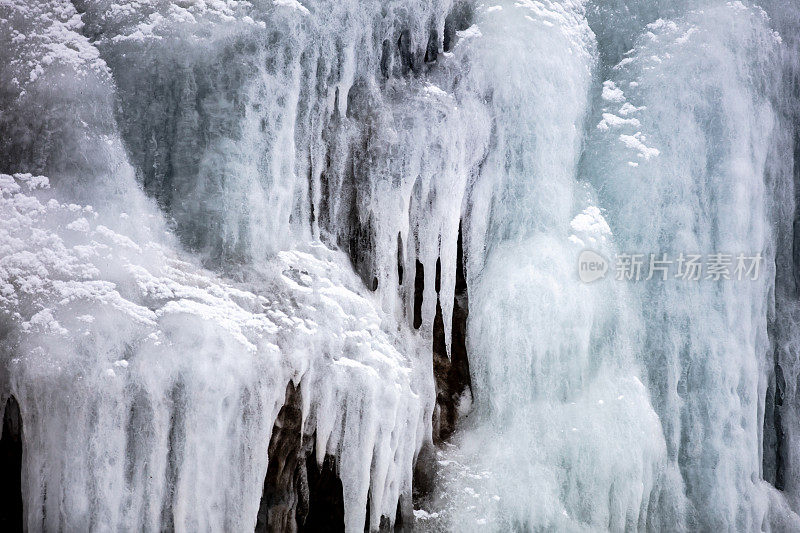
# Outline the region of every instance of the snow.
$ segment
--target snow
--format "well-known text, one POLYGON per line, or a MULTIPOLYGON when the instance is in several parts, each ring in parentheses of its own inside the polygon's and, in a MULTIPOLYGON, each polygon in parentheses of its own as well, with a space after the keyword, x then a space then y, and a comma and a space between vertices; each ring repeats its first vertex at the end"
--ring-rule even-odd
POLYGON ((659 155, 660 151, 655 148, 646 146, 643 141, 644 137, 641 132, 637 132, 633 135, 629 135, 623 134, 619 136, 619 139, 625 146, 638 152, 638 157, 648 160, 659 155))
POLYGON ((570 223, 570 227, 573 232, 579 233, 602 240, 611 235, 611 230, 601 212, 596 206, 588 206, 585 210, 574 217, 570 223))
POLYGON ((305 7, 297 0, 273 0, 273 4, 277 6, 281 6, 296 10, 306 15, 310 14, 309 10, 305 7))
MULTIPOLYGON (((473 38, 481 37, 482 35, 480 30, 477 25, 473 25, 468 28, 464 30, 458 31, 457 30, 456 34, 459 38, 463 40, 473 38)), ((494 10, 486 10, 489 11, 496 11, 494 10)))
POLYGON ((624 94, 622 90, 618 88, 614 82, 610 80, 603 82, 602 96, 603 100, 611 102, 616 102, 618 103, 624 101, 624 94))
POLYGON ((605 130, 622 126, 628 126, 639 127, 640 123, 637 119, 633 118, 626 119, 610 113, 603 113, 603 119, 597 126, 598 129, 605 130))
POLYGON ((431 519, 438 518, 438 513, 429 513, 423 510, 414 510, 414 517, 418 520, 426 520, 431 519))

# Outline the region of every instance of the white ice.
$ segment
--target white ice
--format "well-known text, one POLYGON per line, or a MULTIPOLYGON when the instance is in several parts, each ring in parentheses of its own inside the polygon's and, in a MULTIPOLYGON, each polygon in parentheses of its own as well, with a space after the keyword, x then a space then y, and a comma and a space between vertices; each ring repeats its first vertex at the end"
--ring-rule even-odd
POLYGON ((267 445, 289 381, 301 387, 305 436, 317 439, 318 460, 334 455, 344 490, 346 530, 353 532, 374 529, 411 497, 414 460, 431 441, 435 394, 430 350, 438 301, 449 349, 461 228, 469 298, 467 344, 474 396, 452 441, 437 449, 437 488, 414 514, 419 528, 435 530, 783 530, 800 528, 800 414, 797 397, 800 310, 796 296, 794 146, 797 134, 800 8, 786 0, 747 3, 718 0, 513 0, 484 3, 452 0, 96 1, 0 2, 0 267, 0 396, 18 398, 24 423, 23 495, 28 529, 252 530, 267 467, 267 445), (612 259, 616 253, 761 253, 766 260, 759 280, 739 283, 625 283, 609 278, 587 285, 577 278, 577 256, 586 247, 612 259), (412 328, 418 262, 424 279, 419 331, 412 328))

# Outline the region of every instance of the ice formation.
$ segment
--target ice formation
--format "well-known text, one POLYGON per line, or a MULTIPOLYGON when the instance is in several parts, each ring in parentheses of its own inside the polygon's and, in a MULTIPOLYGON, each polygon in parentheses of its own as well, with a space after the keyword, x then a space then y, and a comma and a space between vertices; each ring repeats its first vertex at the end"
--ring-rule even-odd
POLYGON ((302 529, 317 509, 304 468, 277 476, 292 479, 287 502, 271 501, 272 448, 323 470, 333 463, 345 531, 377 530, 394 524, 434 531, 800 530, 800 429, 795 181, 800 118, 800 10, 793 1, 659 0, 135 0, 0 0, 0 401, 3 451, 19 439, 21 521, 28 530, 250 530, 264 526, 302 529), (764 258, 762 276, 746 282, 579 282, 575 265, 584 248, 610 258, 620 253, 759 253, 764 258), (453 439, 433 446, 443 417, 461 416, 453 439), (418 490, 420 468, 436 475, 425 494, 418 490), (274 441, 296 428, 299 443, 274 441))

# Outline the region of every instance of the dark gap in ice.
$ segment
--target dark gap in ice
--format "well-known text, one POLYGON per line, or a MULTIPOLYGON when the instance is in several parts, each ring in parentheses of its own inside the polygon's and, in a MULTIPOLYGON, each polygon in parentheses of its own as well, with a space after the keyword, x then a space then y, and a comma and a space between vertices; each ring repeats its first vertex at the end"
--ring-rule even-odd
POLYGON ((326 455, 321 467, 317 465, 316 437, 312 438, 314 445, 311 451, 306 457, 305 461, 307 476, 307 491, 305 500, 301 499, 301 504, 305 505, 302 513, 298 509, 297 517, 298 531, 313 533, 324 531, 330 533, 344 531, 344 510, 343 487, 338 475, 336 462, 334 456, 326 455))
POLYGON ((379 527, 379 532, 383 533, 393 531, 399 531, 397 527, 393 525, 393 521, 389 517, 385 516, 381 516, 379 527))
MULTIPOLYGON (((384 515, 380 516, 378 533, 400 532, 407 530, 403 526, 403 521, 402 517, 403 513, 403 506, 404 500, 402 494, 399 498, 397 507, 394 518, 384 515)), ((365 523, 365 533, 369 532, 371 499, 371 493, 368 493, 365 523)), ((409 516, 413 514, 413 509, 409 508, 407 511, 409 516)))
POLYGON ((22 420, 18 403, 14 397, 10 396, 6 403, 3 416, 2 437, 0 437, 0 488, 0 527, 0 531, 9 532, 23 532, 23 505, 21 487, 22 472, 23 432, 22 420))
POLYGON ((173 386, 170 395, 170 427, 168 437, 168 444, 165 492, 162 503, 161 516, 161 531, 174 531, 175 527, 173 509, 173 505, 178 476, 183 459, 186 429, 185 424, 185 414, 187 402, 185 384, 181 380, 173 386))
MULTIPOLYGON (((370 213, 365 217, 358 207, 363 204, 360 200, 361 190, 359 186, 364 177, 358 170, 359 166, 359 153, 351 154, 344 181, 347 197, 343 198, 342 205, 349 206, 345 214, 346 218, 343 233, 338 235, 337 242, 340 247, 346 250, 354 270, 362 280, 365 286, 373 291, 377 289, 374 267, 374 246, 373 215, 370 213)), ((365 154, 368 150, 366 144, 360 148, 365 154)))
POLYGON ((401 71, 403 75, 407 75, 411 72, 416 71, 413 51, 411 49, 412 42, 411 41, 411 34, 408 29, 404 29, 400 33, 397 43, 398 50, 401 63, 401 71))
MULTIPOLYGON (((413 516, 413 507, 404 512, 404 507, 408 499, 400 494, 394 520, 394 525, 393 529, 397 532, 401 532, 412 528, 406 528, 404 525, 404 515, 409 517, 413 516)), ((413 519, 412 524, 413 526, 413 519)))
POLYGON ((424 267, 421 262, 417 259, 416 262, 414 295, 413 316, 413 326, 415 329, 419 329, 422 323, 422 306, 424 294, 424 267))
POLYGON ((784 442, 785 436, 783 428, 782 413, 785 391, 785 380, 776 353, 776 358, 774 370, 774 378, 768 385, 765 401, 764 428, 763 433, 763 478, 781 491, 785 488, 784 442))
POLYGON ((349 256, 354 269, 368 288, 374 291, 377 289, 377 280, 374 275, 373 270, 373 260, 372 251, 373 247, 372 228, 372 223, 371 216, 364 225, 359 222, 357 214, 354 214, 351 218, 351 229, 349 233, 348 246, 349 256))
POLYGON ((392 52, 391 43, 389 39, 385 39, 382 44, 382 49, 380 62, 380 66, 381 74, 384 79, 388 79, 391 73, 392 59, 392 52))
POLYGON ((435 279, 435 290, 438 296, 440 292, 441 288, 441 259, 442 258, 438 257, 436 262, 435 279))
POLYGON ((430 63, 436 61, 438 56, 438 47, 439 37, 437 29, 432 25, 429 31, 429 37, 424 58, 425 63, 430 63))
POLYGON ((305 468, 305 456, 302 446, 302 408, 300 388, 290 382, 286 387, 285 402, 276 419, 272 431, 268 451, 268 469, 264 480, 262 495, 255 528, 255 532, 293 532, 297 530, 297 513, 300 502, 308 492, 305 468))
POLYGON ((309 226, 313 228, 317 216, 315 211, 314 198, 315 191, 314 186, 315 186, 313 178, 314 172, 314 167, 311 155, 309 153, 308 160, 308 172, 307 176, 308 190, 307 198, 309 207, 309 226))
MULTIPOLYGON (((370 523, 370 518, 371 512, 370 514, 371 500, 371 489, 370 489, 367 496, 366 511, 365 520, 364 533, 371 533, 369 525, 370 523)), ((381 532, 385 529, 381 528, 381 532)))
POLYGON ((403 283, 404 266, 403 268, 404 258, 402 237, 400 233, 398 233, 397 240, 397 261, 398 283, 400 285, 404 284, 403 283))
POLYGON ((413 477, 413 508, 417 509, 426 507, 424 503, 434 492, 436 485, 436 477, 439 466, 437 462, 435 446, 430 443, 424 443, 418 455, 414 464, 413 477))
MULTIPOLYGON (((442 309, 438 298, 433 327, 433 360, 436 385, 436 407, 434 411, 433 430, 434 443, 442 442, 451 436, 455 428, 462 402, 467 394, 471 394, 471 382, 466 345, 466 326, 468 315, 468 298, 463 257, 462 227, 459 227, 457 250, 457 263, 450 352, 450 358, 447 353, 442 309)), ((439 291, 441 271, 440 261, 437 260, 436 287, 439 291)))
POLYGON ((470 27, 474 18, 474 9, 470 2, 463 1, 457 1, 446 18, 443 39, 443 50, 447 52, 451 51, 455 43, 457 31, 462 31, 470 27))
MULTIPOLYGON (((330 199, 331 191, 328 178, 328 172, 330 172, 332 162, 331 157, 330 149, 326 149, 325 158, 325 166, 324 170, 320 172, 319 186, 320 190, 320 197, 318 218, 318 222, 321 233, 323 228, 329 228, 333 225, 330 216, 330 199)), ((327 138, 331 131, 326 128, 323 132, 323 138, 327 138)))

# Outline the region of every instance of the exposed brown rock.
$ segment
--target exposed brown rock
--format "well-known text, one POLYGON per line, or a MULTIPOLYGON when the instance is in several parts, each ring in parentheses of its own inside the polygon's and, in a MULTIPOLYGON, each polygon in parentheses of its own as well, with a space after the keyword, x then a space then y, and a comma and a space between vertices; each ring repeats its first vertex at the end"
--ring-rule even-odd
POLYGON ((275 533, 314 531, 338 532, 344 530, 344 508, 342 486, 333 456, 326 456, 321 468, 316 464, 315 435, 302 435, 302 408, 300 388, 291 383, 287 385, 285 403, 279 413, 274 425, 268 450, 269 460, 255 531, 275 533))
MULTIPOLYGON (((471 401, 471 383, 466 345, 466 327, 468 315, 468 296, 464 268, 461 230, 459 228, 457 267, 451 341, 451 353, 449 359, 447 354, 441 305, 438 299, 433 328, 433 362, 437 396, 433 422, 433 438, 435 444, 445 440, 453 433, 463 398, 468 395, 471 401)), ((438 293, 440 279, 440 267, 437 261, 436 284, 438 293)))

